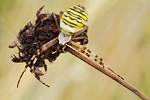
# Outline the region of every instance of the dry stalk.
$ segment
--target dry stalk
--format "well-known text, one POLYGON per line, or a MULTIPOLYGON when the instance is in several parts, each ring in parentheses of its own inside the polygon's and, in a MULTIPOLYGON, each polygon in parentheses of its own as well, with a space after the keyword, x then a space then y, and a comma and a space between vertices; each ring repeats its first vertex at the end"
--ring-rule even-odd
POLYGON ((150 100, 150 98, 148 97, 143 93, 134 87, 130 84, 124 80, 123 80, 119 77, 114 74, 108 70, 104 68, 102 68, 104 67, 100 65, 86 57, 80 53, 73 49, 68 46, 66 48, 68 52, 69 52, 73 55, 77 57, 93 67, 109 77, 114 80, 118 83, 119 83, 129 90, 131 91, 142 99, 145 100, 150 100))

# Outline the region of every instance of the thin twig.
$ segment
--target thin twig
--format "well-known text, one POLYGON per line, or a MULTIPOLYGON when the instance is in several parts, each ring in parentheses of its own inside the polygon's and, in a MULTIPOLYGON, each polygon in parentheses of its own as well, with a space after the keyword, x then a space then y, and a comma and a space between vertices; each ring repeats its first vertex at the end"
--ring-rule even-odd
POLYGON ((124 80, 123 80, 119 77, 114 74, 108 70, 104 68, 102 68, 104 67, 100 65, 89 59, 83 55, 73 49, 68 46, 67 45, 66 50, 72 54, 73 55, 77 57, 90 65, 106 75, 122 85, 126 88, 130 90, 131 91, 142 99, 145 100, 150 100, 150 98, 148 97, 143 93, 134 87, 124 80))

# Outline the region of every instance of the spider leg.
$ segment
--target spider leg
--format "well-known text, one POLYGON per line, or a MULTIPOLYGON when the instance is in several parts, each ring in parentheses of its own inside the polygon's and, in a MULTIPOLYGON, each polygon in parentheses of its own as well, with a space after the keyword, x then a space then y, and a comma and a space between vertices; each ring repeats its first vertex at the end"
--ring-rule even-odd
POLYGON ((74 36, 75 37, 79 35, 83 32, 88 29, 88 26, 84 26, 84 27, 81 31, 77 32, 74 36))
POLYGON ((58 37, 55 38, 45 44, 39 49, 37 51, 37 55, 36 56, 40 55, 40 54, 55 44, 58 43, 58 37))
POLYGON ((74 37, 70 40, 83 40, 83 43, 81 44, 85 45, 87 42, 85 41, 88 41, 88 38, 84 36, 80 36, 82 37, 74 37))
POLYGON ((60 46, 57 46, 57 50, 60 52, 62 52, 62 49, 61 51, 60 46))
POLYGON ((63 53, 67 51, 65 51, 66 46, 65 44, 62 49, 63 53))
POLYGON ((94 61, 98 63, 104 67, 102 68, 106 68, 113 73, 119 77, 123 80, 125 80, 119 75, 112 69, 107 65, 102 62, 104 60, 102 58, 98 57, 99 56, 94 53, 89 49, 88 49, 85 47, 76 43, 73 41, 69 41, 67 45, 68 45, 74 48, 81 53, 87 56, 87 57, 91 57, 92 56, 94 61))
POLYGON ((18 82, 17 83, 17 89, 19 86, 19 84, 23 75, 25 72, 28 66, 29 65, 26 65, 22 73, 19 78, 18 82))
POLYGON ((42 83, 44 85, 48 87, 51 87, 40 80, 40 75, 39 75, 36 73, 35 72, 36 69, 34 65, 36 63, 37 59, 36 60, 36 55, 33 55, 31 59, 31 61, 26 65, 30 66, 30 71, 36 79, 42 83))
POLYGON ((31 66, 30 71, 36 79, 44 85, 48 87, 50 87, 50 86, 40 80, 40 76, 39 75, 35 73, 35 67, 33 66, 31 66))
POLYGON ((77 36, 79 35, 83 32, 88 29, 88 26, 86 26, 83 28, 84 29, 78 32, 74 35, 73 34, 72 40, 81 40, 82 38, 83 42, 82 44, 85 45, 86 43, 87 40, 88 42, 88 38, 84 36, 77 36))
POLYGON ((63 45, 64 46, 60 45, 57 47, 57 49, 59 52, 64 53, 67 51, 65 49, 66 48, 66 45, 63 45), (62 46, 62 47, 61 47, 62 46))

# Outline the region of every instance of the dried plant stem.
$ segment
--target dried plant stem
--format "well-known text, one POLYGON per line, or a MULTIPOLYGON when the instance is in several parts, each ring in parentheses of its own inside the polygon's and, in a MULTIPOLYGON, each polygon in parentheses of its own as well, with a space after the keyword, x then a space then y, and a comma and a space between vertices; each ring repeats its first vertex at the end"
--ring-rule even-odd
POLYGON ((68 52, 69 52, 73 55, 77 57, 90 65, 106 75, 122 85, 131 91, 142 99, 145 100, 150 100, 150 98, 148 97, 140 91, 134 87, 124 80, 123 80, 119 77, 114 74, 108 70, 104 68, 102 68, 104 67, 91 60, 86 57, 80 53, 73 49, 68 46, 66 48, 68 52))

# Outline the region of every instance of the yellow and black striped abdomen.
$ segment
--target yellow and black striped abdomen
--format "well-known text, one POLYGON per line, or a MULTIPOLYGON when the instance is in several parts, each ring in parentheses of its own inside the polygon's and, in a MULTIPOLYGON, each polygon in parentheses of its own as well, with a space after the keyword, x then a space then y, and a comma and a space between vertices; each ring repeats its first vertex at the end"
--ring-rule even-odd
POLYGON ((67 35, 71 35, 74 34, 79 31, 83 29, 88 19, 87 16, 88 15, 87 12, 84 7, 83 7, 79 5, 74 5, 76 6, 73 6, 68 9, 67 10, 62 16, 61 20, 60 21, 60 28, 63 33, 67 35))

